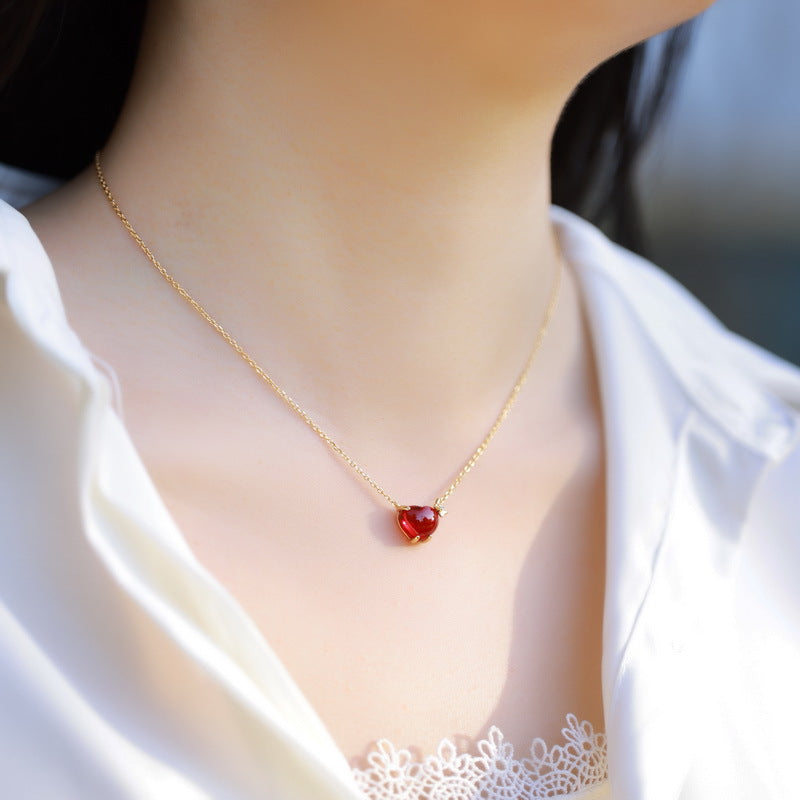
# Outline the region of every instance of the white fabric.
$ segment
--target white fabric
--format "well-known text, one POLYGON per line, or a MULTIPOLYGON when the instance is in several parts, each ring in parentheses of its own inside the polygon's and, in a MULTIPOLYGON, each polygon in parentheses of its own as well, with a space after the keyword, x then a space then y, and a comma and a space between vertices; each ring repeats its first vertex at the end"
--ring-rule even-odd
POLYGON ((526 754, 515 754, 513 745, 505 740, 500 728, 492 726, 487 737, 476 744, 477 754, 461 752, 451 739, 442 739, 435 753, 422 759, 416 758, 409 749, 397 748, 387 740, 380 740, 368 753, 365 764, 352 769, 359 788, 369 800, 388 800, 392 798, 415 800, 463 800, 474 798, 485 800, 511 798, 533 800, 556 797, 565 800, 580 800, 608 796, 606 740, 604 734, 595 732, 589 722, 581 722, 573 715, 566 715, 566 725, 562 730, 563 744, 548 745, 541 737, 534 740, 526 754))
MULTIPOLYGON (((110 400, 110 386, 67 325, 51 265, 23 217, 0 203, 0 709, 0 797, 69 800, 201 800, 355 800, 360 796, 350 767, 323 724, 258 630, 224 588, 198 564, 157 494, 110 400)), ((588 313, 600 378, 608 462, 607 570, 602 674, 611 794, 614 800, 784 800, 795 795, 800 662, 800 371, 727 332, 708 312, 656 268, 610 244, 590 225, 556 208, 552 216, 567 257, 573 264, 588 313)))

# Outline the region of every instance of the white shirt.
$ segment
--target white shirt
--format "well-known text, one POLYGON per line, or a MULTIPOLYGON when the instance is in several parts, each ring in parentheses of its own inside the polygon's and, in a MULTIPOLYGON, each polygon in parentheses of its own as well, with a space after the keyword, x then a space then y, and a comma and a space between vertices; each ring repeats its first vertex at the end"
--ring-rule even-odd
MULTIPOLYGON (((111 401, 110 385, 67 324, 51 265, 23 217, 0 203, 0 797, 50 800, 153 800, 356 800, 358 794, 347 761, 274 652, 232 596, 198 563, 156 492, 111 401)), ((588 313, 601 387, 607 455, 607 563, 602 676, 611 791, 614 800, 783 800, 795 796, 800 699, 800 371, 727 331, 699 303, 656 268, 605 240, 593 227, 558 208, 552 216, 566 256, 573 265, 588 313)))

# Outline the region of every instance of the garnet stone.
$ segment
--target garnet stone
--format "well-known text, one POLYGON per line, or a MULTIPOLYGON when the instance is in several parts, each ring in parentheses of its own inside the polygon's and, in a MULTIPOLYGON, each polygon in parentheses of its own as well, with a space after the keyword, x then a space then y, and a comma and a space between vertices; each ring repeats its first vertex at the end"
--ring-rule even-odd
POLYGON ((399 509, 397 517, 398 525, 410 543, 425 542, 432 535, 438 525, 439 517, 439 510, 430 506, 412 506, 406 509, 399 509))

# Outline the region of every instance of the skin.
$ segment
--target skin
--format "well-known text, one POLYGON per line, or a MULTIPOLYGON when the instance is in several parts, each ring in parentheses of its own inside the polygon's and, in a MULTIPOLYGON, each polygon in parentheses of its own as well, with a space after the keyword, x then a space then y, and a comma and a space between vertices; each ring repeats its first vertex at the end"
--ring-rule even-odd
MULTIPOLYGON (((481 440, 508 394, 537 334, 560 256, 549 218, 548 146, 560 109, 583 74, 619 49, 697 13, 708 3, 697 0, 436 0, 235 0, 161 0, 151 9, 136 77, 119 124, 104 150, 105 170, 118 201, 161 260, 358 462, 403 503, 430 503, 481 440)), ((348 758, 357 758, 380 736, 431 753, 442 736, 482 737, 496 723, 522 755, 535 735, 555 741, 568 711, 603 727, 600 679, 604 548, 604 456, 600 401, 579 293, 567 267, 557 312, 521 399, 480 463, 451 498, 448 516, 431 542, 417 549, 398 546, 391 509, 279 402, 152 270, 107 207, 91 171, 26 211, 53 260, 69 316, 87 346, 114 367, 121 381, 127 427, 165 501, 197 556, 240 602, 292 673, 348 758)))

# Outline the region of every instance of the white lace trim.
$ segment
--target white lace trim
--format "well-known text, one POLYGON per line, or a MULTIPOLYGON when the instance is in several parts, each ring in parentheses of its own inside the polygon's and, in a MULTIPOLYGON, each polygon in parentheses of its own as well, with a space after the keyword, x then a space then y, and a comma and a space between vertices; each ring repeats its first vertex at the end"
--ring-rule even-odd
POLYGON ((408 749, 398 749, 386 739, 380 740, 368 754, 365 768, 351 767, 359 788, 368 800, 534 800, 558 797, 586 789, 604 781, 607 776, 606 734, 594 732, 592 725, 570 714, 562 731, 565 743, 549 748, 540 737, 533 740, 529 756, 519 759, 515 758, 513 745, 505 741, 498 727, 492 726, 487 737, 477 744, 478 756, 460 752, 450 739, 442 739, 435 754, 418 761, 408 749))

